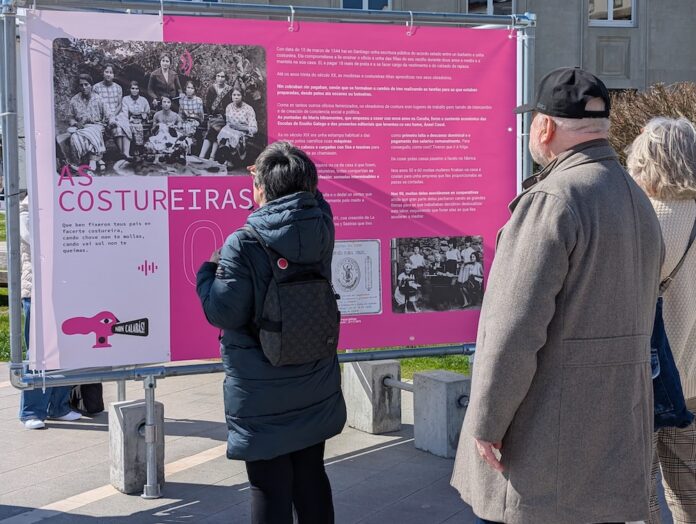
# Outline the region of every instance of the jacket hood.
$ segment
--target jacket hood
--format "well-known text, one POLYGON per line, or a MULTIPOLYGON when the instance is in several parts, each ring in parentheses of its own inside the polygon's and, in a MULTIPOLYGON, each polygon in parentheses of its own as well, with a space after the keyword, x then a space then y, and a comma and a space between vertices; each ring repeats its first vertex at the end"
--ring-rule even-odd
POLYGON ((330 209, 319 192, 315 195, 309 192, 300 192, 285 196, 272 201, 255 211, 248 217, 247 223, 254 227, 270 248, 292 262, 307 264, 321 262, 333 249, 334 229, 330 209))

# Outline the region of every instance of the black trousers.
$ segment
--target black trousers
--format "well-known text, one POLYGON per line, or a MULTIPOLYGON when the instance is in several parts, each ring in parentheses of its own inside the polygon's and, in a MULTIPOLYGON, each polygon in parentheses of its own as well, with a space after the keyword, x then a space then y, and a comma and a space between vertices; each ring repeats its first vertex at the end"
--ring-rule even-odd
POLYGON ((268 460, 245 462, 251 489, 251 524, 293 524, 293 505, 300 524, 334 524, 334 514, 331 487, 325 471, 323 459, 325 442, 313 446, 268 460))

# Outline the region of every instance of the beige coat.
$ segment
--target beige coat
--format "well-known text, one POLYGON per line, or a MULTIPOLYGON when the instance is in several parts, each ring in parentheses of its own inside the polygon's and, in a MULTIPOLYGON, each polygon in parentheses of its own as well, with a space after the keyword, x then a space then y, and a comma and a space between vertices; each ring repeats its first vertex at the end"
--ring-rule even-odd
POLYGON ((31 298, 32 288, 32 277, 31 254, 29 214, 29 202, 27 196, 21 201, 19 207, 20 217, 20 246, 21 268, 21 298, 31 298))
MULTIPOLYGON (((686 398, 696 402, 696 243, 691 248, 682 265, 664 296, 663 315, 665 328, 680 376, 686 398)), ((666 278, 672 271, 683 255, 696 217, 696 203, 692 200, 677 200, 663 201, 651 199, 661 226, 666 249, 666 255, 661 278, 666 278)))
POLYGON ((648 199, 623 170, 606 140, 593 140, 563 154, 540 174, 538 182, 511 203, 512 216, 499 235, 497 250, 481 313, 470 403, 464 422, 451 483, 480 518, 512 524, 580 524, 647 520, 653 416, 649 349, 660 268, 664 251, 658 221, 648 199), (503 474, 494 471, 477 455, 473 437, 492 442, 502 441, 503 474))

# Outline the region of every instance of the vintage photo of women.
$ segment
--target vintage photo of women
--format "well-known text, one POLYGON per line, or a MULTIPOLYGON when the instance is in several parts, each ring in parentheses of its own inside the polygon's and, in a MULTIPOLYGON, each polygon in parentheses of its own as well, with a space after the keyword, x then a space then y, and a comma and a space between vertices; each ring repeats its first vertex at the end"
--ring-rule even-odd
POLYGON ((59 173, 67 167, 75 174, 81 166, 96 176, 158 176, 245 175, 247 165, 252 163, 267 144, 267 81, 265 49, 259 46, 66 39, 55 39, 53 45, 56 152, 56 168, 59 173))
POLYGON ((412 313, 481 308, 484 289, 483 236, 451 236, 449 237, 401 238, 393 239, 391 250, 392 280, 392 311, 396 313, 412 313))

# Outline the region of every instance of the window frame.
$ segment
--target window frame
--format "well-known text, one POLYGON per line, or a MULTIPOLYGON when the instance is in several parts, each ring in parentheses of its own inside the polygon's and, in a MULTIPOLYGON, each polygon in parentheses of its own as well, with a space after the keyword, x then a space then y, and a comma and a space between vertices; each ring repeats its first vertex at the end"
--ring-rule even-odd
POLYGON ((614 20, 613 18, 616 0, 607 0, 607 19, 594 19, 590 18, 590 4, 595 2, 593 0, 588 0, 586 14, 589 26, 594 27, 616 27, 633 28, 637 27, 637 5, 639 0, 632 0, 631 9, 631 20, 614 20), (611 9, 608 8, 611 4, 611 9))
MULTIPOLYGON (((344 6, 344 4, 345 0, 341 0, 341 8, 344 9, 352 9, 369 10, 369 0, 362 0, 362 8, 348 8, 344 6)), ((382 10, 389 10, 389 11, 393 10, 393 0, 387 0, 387 6, 382 10)))
MULTIPOLYGON (((496 3, 495 0, 486 0, 486 14, 491 15, 495 14, 495 9, 494 4, 496 3)), ((509 0, 511 3, 511 13, 516 15, 517 11, 517 6, 518 0, 509 0)), ((466 0, 465 7, 466 11, 464 12, 469 13, 469 2, 470 1, 466 0)))

